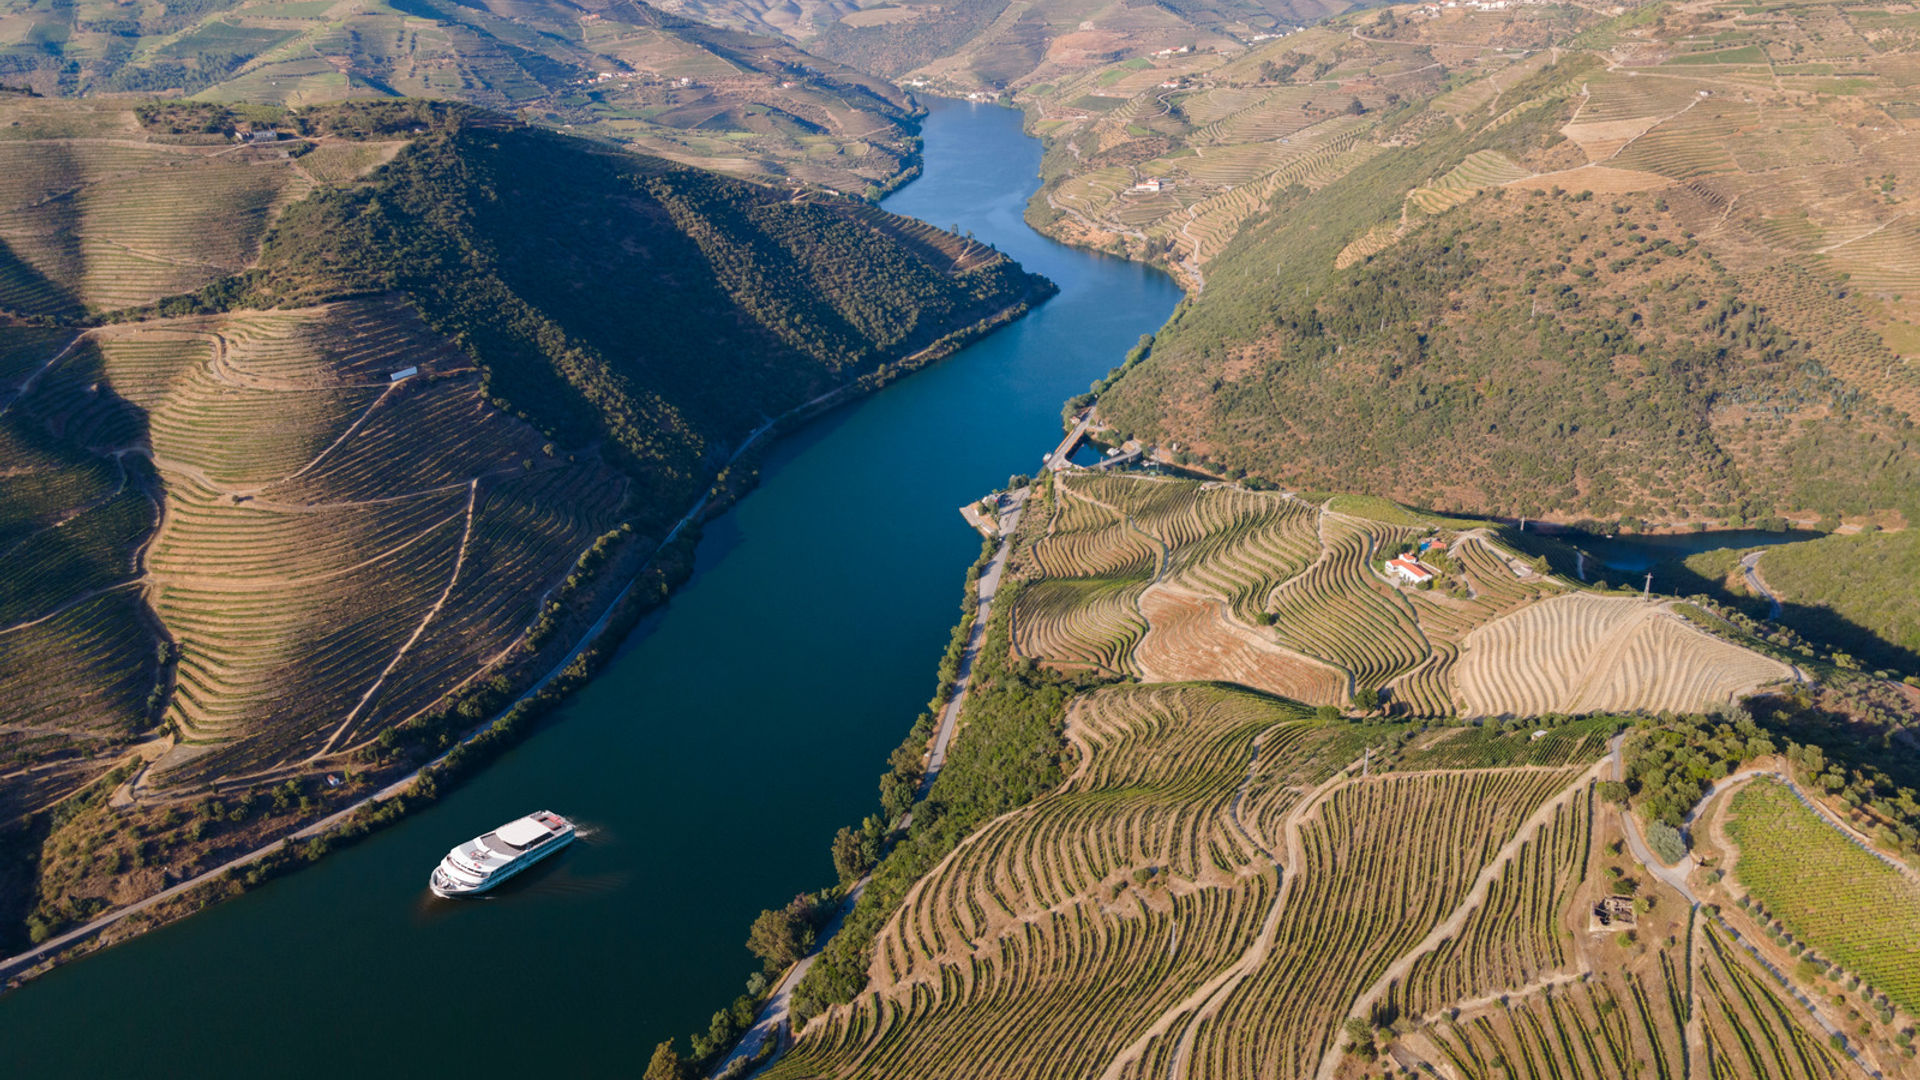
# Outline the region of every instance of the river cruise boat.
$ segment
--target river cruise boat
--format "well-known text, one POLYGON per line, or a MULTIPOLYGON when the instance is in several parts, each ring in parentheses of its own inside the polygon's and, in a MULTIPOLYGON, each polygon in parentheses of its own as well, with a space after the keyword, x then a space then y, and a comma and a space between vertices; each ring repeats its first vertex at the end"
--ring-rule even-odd
POLYGON ((445 898, 473 895, 489 890, 564 848, 575 839, 576 829, 570 821, 550 811, 542 810, 510 822, 452 849, 430 875, 430 889, 435 895, 445 898))

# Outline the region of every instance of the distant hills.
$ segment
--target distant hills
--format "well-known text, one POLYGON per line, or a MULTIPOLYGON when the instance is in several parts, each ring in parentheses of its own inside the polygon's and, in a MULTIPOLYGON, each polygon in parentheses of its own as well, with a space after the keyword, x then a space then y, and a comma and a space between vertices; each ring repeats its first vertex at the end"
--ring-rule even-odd
POLYGON ((134 7, 84 0, 74 5, 7 4, 5 23, 17 32, 0 50, 0 81, 50 94, 130 93, 289 106, 398 95, 451 99, 513 113, 530 122, 585 131, 674 159, 740 174, 785 177, 855 192, 889 181, 911 165, 916 146, 913 104, 888 82, 804 52, 789 42, 695 23, 634 0, 569 3, 325 0, 201 0, 134 7))
POLYGON ((1097 7, 1046 0, 1037 3, 982 0, 935 3, 905 0, 859 5, 827 0, 772 4, 763 0, 664 0, 662 5, 707 22, 788 37, 816 54, 891 78, 915 77, 950 91, 1002 91, 1042 83, 1151 51, 1235 49, 1257 36, 1320 19, 1355 6, 1345 0, 1209 0, 1173 3, 1130 2, 1097 7))

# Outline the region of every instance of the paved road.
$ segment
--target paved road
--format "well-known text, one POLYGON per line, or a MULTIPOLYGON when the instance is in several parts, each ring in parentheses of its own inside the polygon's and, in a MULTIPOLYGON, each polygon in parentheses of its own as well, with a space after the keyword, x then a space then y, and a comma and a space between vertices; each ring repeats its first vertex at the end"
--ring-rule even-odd
MULTIPOLYGON (((1697 906, 1701 903, 1688 884, 1688 878, 1697 864, 1690 853, 1677 864, 1669 867, 1652 854, 1644 840, 1637 822, 1629 808, 1621 807, 1620 812, 1623 829, 1633 855, 1656 877, 1684 897, 1690 905, 1697 906)), ((1614 778, 1624 781, 1624 766, 1621 746, 1625 737, 1623 733, 1614 737, 1611 744, 1614 778)))
POLYGON ((1048 456, 1045 463, 1048 469, 1058 471, 1067 468, 1070 464, 1069 458, 1072 451, 1085 435, 1092 421, 1092 412, 1089 410, 1081 416, 1076 424, 1048 456))
POLYGON ((1768 589, 1759 575, 1758 563, 1763 551, 1754 551, 1743 556, 1740 562, 1749 590, 1756 595, 1766 598, 1771 605, 1768 621, 1778 621, 1783 611, 1783 605, 1779 598, 1768 589))
MULTIPOLYGON (((1721 916, 1706 909, 1719 927, 1759 962, 1787 992, 1805 1008, 1818 1025, 1830 1035, 1842 1039, 1842 1049, 1870 1075, 1877 1078, 1882 1074, 1870 1067, 1853 1041, 1804 993, 1721 916)), ((1622 821, 1632 853, 1651 873, 1680 893, 1697 911, 1702 909, 1701 902, 1687 884, 1688 876, 1697 864, 1691 853, 1676 866, 1668 867, 1658 861, 1646 847, 1631 811, 1622 807, 1622 821)), ((1767 776, 1782 781, 1811 809, 1852 839, 1851 831, 1839 825, 1814 801, 1809 799, 1790 778, 1767 769, 1746 769, 1730 775, 1712 784, 1684 820, 1690 825, 1717 794, 1759 776, 1767 776)), ((1623 759, 1619 750, 1625 733, 1615 737, 1612 743, 1615 779, 1623 778, 1623 759)), ((1863 848, 1885 859, 1883 855, 1862 844, 1863 848)), ((1911 868, 1894 864, 1911 875, 1911 868)))
POLYGON ((1009 507, 1001 515, 999 528, 1002 540, 978 579, 979 608, 957 670, 953 696, 942 713, 918 796, 923 799, 943 766, 975 663, 982 645, 992 602, 998 591, 1010 546, 1009 539, 1017 528, 1029 490, 1022 488, 1012 493, 1009 507))
MULTIPOLYGON (((924 798, 942 768, 970 685, 974 664, 982 645, 993 602, 1002 578, 1012 536, 1019 523, 1030 490, 1022 487, 1011 494, 1008 507, 1001 513, 999 524, 1001 540, 977 580, 978 610, 956 673, 952 697, 942 713, 916 800, 924 798)), ((790 1034, 791 992, 838 930, 870 880, 864 877, 851 889, 828 926, 817 936, 815 950, 788 969, 738 1045, 720 1063, 713 1075, 723 1075, 739 1061, 757 1054, 769 1038, 786 1039, 790 1034)), ((909 813, 902 826, 912 821, 909 813)))
POLYGON ((781 1038, 786 1033, 790 1011, 792 991, 811 968, 825 945, 840 929, 847 915, 852 911, 870 880, 870 876, 857 882, 844 898, 832 919, 818 936, 815 950, 791 966, 779 981, 754 1022, 735 1047, 720 1063, 714 1075, 723 1075, 739 1061, 751 1059, 770 1038, 781 1038))

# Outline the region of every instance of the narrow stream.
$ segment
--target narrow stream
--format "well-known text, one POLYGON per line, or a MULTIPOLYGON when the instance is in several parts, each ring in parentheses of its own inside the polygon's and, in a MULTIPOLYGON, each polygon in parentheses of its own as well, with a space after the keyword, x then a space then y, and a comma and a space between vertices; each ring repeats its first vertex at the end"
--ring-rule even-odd
POLYGON ((884 759, 925 704, 978 540, 955 510, 1015 472, 1032 472, 1060 435, 1059 405, 1119 360, 1140 334, 1158 328, 1181 295, 1159 272, 1050 243, 1024 225, 1021 209, 1036 186, 1040 149, 1010 109, 937 102, 925 130, 925 175, 886 201, 888 209, 969 230, 1059 283, 1063 292, 1026 319, 783 440, 770 456, 761 487, 704 534, 695 579, 635 633, 623 655, 546 729, 429 810, 299 873, 175 925, 71 965, 0 998, 0 1054, 24 1076, 92 1076, 114 1071, 157 1077, 416 1075, 503 1076, 638 1074, 656 1041, 705 1029, 709 1015, 739 992, 754 963, 742 944, 754 913, 830 881, 832 831, 873 810, 884 759), (587 840, 494 898, 458 903, 431 900, 424 880, 448 846, 543 806, 583 821, 587 840))

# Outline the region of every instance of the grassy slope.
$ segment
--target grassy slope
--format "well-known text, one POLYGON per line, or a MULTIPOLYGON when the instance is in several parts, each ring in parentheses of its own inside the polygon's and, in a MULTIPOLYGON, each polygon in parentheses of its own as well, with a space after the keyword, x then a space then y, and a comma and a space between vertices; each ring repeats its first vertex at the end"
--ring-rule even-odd
POLYGON ((1920 672, 1920 591, 1911 587, 1911 576, 1920 565, 1920 530, 1910 528, 1898 532, 1861 535, 1836 535, 1768 550, 1761 560, 1760 571, 1765 583, 1778 591, 1788 608, 1782 619, 1807 636, 1856 649, 1871 664, 1887 663, 1909 672, 1920 672))

